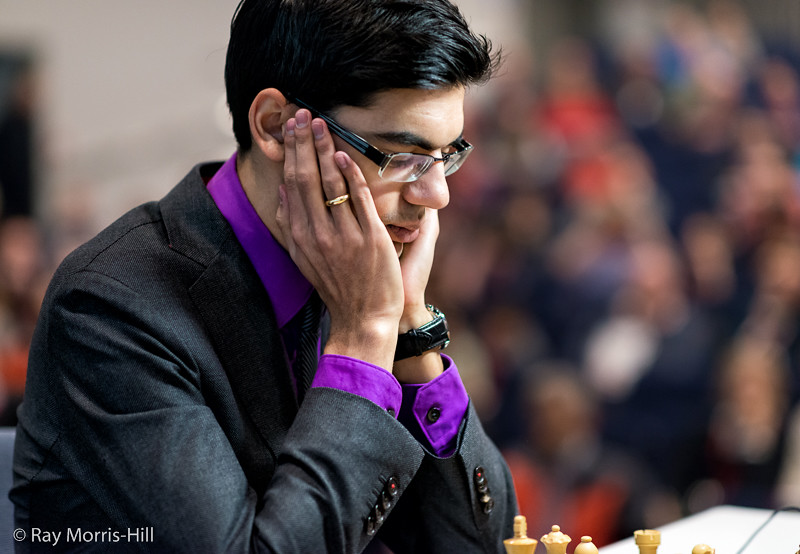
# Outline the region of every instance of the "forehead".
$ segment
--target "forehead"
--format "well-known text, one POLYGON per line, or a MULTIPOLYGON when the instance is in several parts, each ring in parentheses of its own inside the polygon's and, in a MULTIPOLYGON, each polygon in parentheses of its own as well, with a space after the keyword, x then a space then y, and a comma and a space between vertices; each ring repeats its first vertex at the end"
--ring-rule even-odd
POLYGON ((368 135, 376 136, 408 133, 421 137, 436 147, 442 147, 451 143, 461 136, 464 123, 463 111, 465 90, 462 86, 445 89, 424 90, 414 89, 393 89, 375 94, 371 103, 365 107, 344 106, 336 110, 336 119, 343 125, 368 135))

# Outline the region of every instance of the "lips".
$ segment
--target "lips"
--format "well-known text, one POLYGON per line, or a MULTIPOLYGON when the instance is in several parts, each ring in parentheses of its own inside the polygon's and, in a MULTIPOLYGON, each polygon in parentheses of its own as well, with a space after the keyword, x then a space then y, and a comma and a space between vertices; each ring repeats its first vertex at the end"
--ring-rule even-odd
POLYGON ((418 238, 420 232, 419 227, 406 227, 394 225, 385 225, 393 241, 399 243, 408 243, 412 242, 418 238))

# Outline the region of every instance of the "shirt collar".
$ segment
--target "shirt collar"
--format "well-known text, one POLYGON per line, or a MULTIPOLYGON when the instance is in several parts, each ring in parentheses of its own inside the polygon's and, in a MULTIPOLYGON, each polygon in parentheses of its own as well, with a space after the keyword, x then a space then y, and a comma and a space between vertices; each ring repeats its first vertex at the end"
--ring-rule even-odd
POLYGON ((261 219, 247 197, 236 170, 237 154, 233 154, 208 183, 207 188, 212 198, 232 228, 235 235, 254 267, 271 300, 279 327, 285 326, 299 311, 309 298, 313 287, 300 271, 289 254, 276 240, 261 219))

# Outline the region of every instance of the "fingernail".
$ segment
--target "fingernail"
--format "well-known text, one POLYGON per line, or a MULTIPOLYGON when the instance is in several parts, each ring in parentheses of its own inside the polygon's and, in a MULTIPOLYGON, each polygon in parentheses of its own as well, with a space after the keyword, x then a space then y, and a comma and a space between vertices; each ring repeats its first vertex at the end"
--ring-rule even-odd
POLYGON ((334 156, 334 157, 337 164, 341 169, 345 169, 346 168, 348 164, 348 160, 346 154, 339 152, 334 156))
POLYGON ((312 123, 312 130, 314 135, 316 139, 322 139, 324 135, 324 126, 321 120, 313 120, 312 123))
POLYGON ((282 184, 279 187, 279 197, 280 205, 284 205, 286 198, 286 191, 285 186, 286 185, 282 184))
POLYGON ((295 125, 296 123, 294 119, 289 119, 286 123, 286 134, 289 136, 294 136, 295 132, 295 125))
POLYGON ((307 111, 300 109, 295 115, 297 122, 297 128, 304 128, 308 125, 309 121, 309 115, 307 111))

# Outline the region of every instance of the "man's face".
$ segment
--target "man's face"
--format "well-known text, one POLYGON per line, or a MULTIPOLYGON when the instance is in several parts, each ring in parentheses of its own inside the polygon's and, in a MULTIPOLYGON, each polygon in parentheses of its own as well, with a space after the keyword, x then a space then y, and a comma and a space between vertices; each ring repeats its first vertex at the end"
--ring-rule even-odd
MULTIPOLYGON (((463 126, 464 88, 459 87, 445 90, 394 89, 377 94, 369 107, 361 108, 345 106, 331 114, 340 125, 354 132, 385 153, 420 153, 441 157, 443 152, 453 151, 452 144, 461 137, 463 126)), ((449 203, 449 192, 441 163, 436 163, 416 181, 404 183, 387 181, 378 175, 378 166, 359 153, 334 134, 334 138, 337 148, 346 152, 356 161, 364 175, 372 193, 378 213, 390 234, 399 256, 405 243, 413 242, 417 237, 426 208, 442 209, 449 203)))

